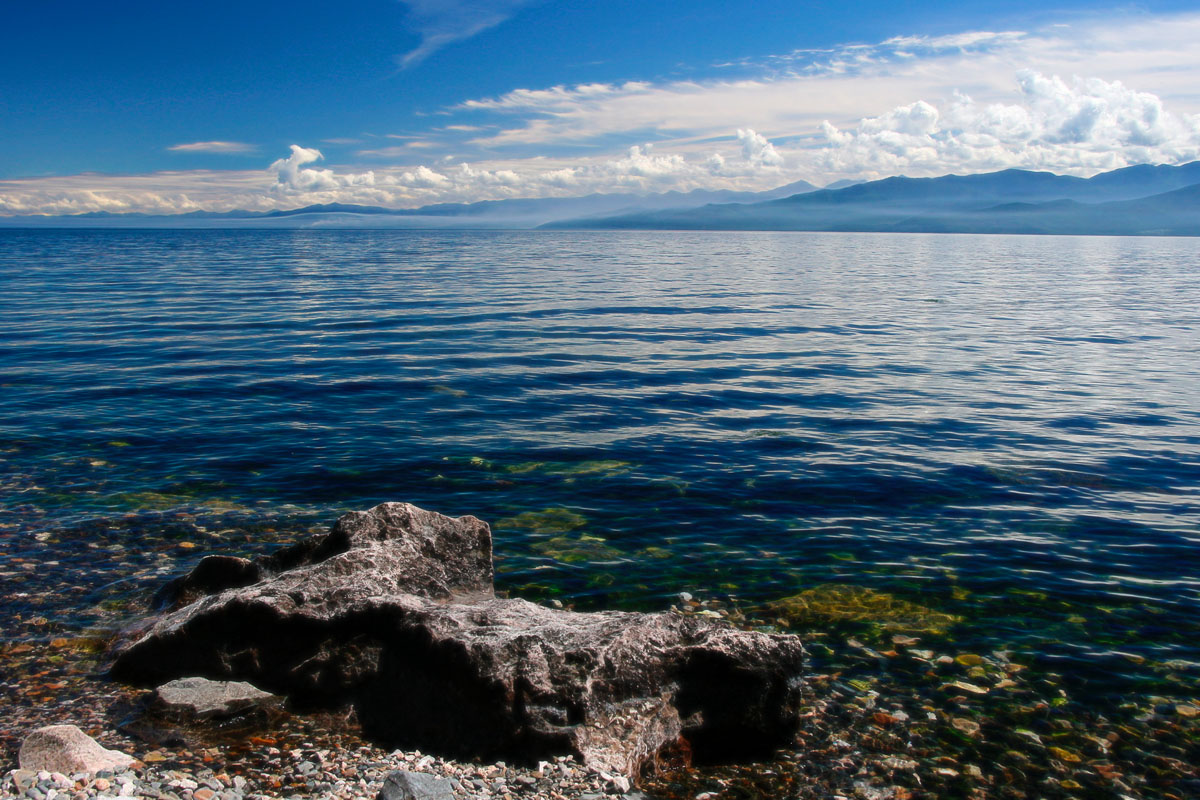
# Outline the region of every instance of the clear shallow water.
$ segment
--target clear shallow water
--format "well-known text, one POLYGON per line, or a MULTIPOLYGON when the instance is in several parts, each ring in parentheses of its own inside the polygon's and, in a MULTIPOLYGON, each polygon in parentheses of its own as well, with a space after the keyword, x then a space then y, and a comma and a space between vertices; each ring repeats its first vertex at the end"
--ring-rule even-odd
POLYGON ((134 594, 207 552, 257 550, 382 500, 406 500, 451 515, 471 513, 494 524, 500 583, 516 594, 659 609, 677 592, 729 594, 750 605, 827 584, 865 585, 965 619, 959 635, 984 645, 1032 649, 1047 659, 1098 665, 1104 675, 1200 657, 1200 240, 1170 239, 735 233, 548 233, 3 231, 0 242, 0 587, 11 610, 84 626, 114 594, 134 594))

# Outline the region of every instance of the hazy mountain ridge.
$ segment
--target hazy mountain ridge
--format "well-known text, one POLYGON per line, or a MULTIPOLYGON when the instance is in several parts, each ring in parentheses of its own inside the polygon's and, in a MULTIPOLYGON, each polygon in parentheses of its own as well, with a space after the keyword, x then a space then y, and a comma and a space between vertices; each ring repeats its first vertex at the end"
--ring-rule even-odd
POLYGON ((295 209, 263 211, 235 210, 223 212, 197 211, 171 215, 136 213, 91 212, 71 215, 0 218, 0 224, 19 227, 22 223, 43 226, 114 227, 126 223, 187 227, 222 222, 288 226, 318 222, 350 222, 347 218, 360 217, 368 224, 376 224, 385 219, 394 225, 409 227, 462 227, 531 228, 556 220, 635 213, 671 208, 691 208, 713 203, 760 202, 814 191, 818 188, 804 180, 760 192, 698 189, 687 192, 672 191, 655 194, 593 194, 577 197, 555 198, 527 198, 481 201, 473 203, 440 203, 412 209, 402 209, 334 203, 308 206, 295 209))
POLYGON ((990 173, 922 178, 893 177, 838 189, 825 189, 764 202, 726 204, 551 223, 548 228, 856 231, 1159 235, 1200 235, 1200 161, 1179 166, 1139 165, 1084 178, 1013 169, 990 173))
POLYGON ((268 211, 193 212, 177 215, 91 213, 56 217, 15 217, 0 219, 6 227, 324 227, 480 229, 636 229, 846 231, 1158 235, 1200 235, 1200 161, 1178 166, 1140 164, 1086 178, 1016 169, 987 173, 920 178, 899 176, 859 183, 840 181, 822 190, 802 181, 760 192, 698 190, 655 194, 597 194, 566 198, 537 198, 437 204, 413 209, 334 204, 268 211))

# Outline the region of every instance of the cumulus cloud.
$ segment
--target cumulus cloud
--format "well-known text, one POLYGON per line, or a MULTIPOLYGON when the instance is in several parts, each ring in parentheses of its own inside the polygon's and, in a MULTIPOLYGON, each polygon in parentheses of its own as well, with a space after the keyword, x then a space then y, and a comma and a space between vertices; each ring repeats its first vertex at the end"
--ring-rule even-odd
POLYGON ((226 154, 242 154, 254 152, 257 148, 253 145, 245 143, 230 141, 204 141, 190 143, 178 144, 167 148, 168 151, 192 153, 196 152, 226 154))
POLYGON ((1160 97, 1131 89, 1120 82, 1075 77, 1069 81, 1028 69, 1017 72, 1018 103, 979 103, 961 94, 940 109, 926 100, 898 107, 880 116, 865 119, 845 131, 827 122, 822 125, 824 144, 807 151, 814 168, 826 174, 876 177, 893 174, 929 175, 955 171, 974 172, 1014 167, 1084 174, 1140 163, 1180 163, 1200 158, 1200 115, 1175 114, 1166 109, 1160 97))
POLYGON ((741 145, 742 156, 745 161, 756 167, 777 167, 783 163, 783 159, 769 140, 752 129, 737 129, 737 137, 741 145))
POLYGON ((336 189, 340 184, 340 179, 330 169, 320 169, 304 168, 304 166, 322 159, 323 155, 319 150, 306 148, 294 144, 290 146, 291 155, 286 158, 275 160, 267 170, 276 176, 276 183, 272 188, 283 191, 299 192, 318 191, 336 189))
POLYGON ((438 50, 452 43, 470 38, 505 21, 523 6, 527 5, 533 0, 401 0, 408 8, 410 24, 421 37, 421 42, 418 47, 399 57, 400 66, 407 68, 417 64, 438 50))

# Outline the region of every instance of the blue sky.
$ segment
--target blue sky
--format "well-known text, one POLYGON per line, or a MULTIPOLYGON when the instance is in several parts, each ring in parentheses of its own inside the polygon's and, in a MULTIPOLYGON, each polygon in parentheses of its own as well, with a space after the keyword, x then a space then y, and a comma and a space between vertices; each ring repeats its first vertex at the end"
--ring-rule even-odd
POLYGON ((561 0, 351 0, 126 2, 108 5, 60 0, 8 3, 0 39, 0 214, 295 207, 313 202, 355 202, 402 207, 445 201, 696 188, 766 188, 802 178, 813 181, 983 171, 1013 166, 1086 174, 1142 161, 1179 162, 1200 158, 1200 12, 1192 1, 1115 6, 1084 2, 777 2, 565 2, 561 0))

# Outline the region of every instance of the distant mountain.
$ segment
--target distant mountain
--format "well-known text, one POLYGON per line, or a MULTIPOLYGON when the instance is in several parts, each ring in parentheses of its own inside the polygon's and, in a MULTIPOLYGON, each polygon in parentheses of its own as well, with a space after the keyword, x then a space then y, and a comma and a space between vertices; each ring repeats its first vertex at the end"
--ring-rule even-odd
POLYGON ((1100 235, 1141 235, 1200 236, 1200 183, 1179 189, 1138 199, 1091 204, 1068 200, 1059 200, 1036 204, 1016 203, 997 206, 979 211, 941 217, 911 218, 900 223, 893 229, 899 231, 1100 235))
POLYGON ((934 178, 897 177, 752 203, 731 203, 554 222, 545 228, 873 231, 1200 235, 1200 188, 1200 161, 1180 166, 1136 166, 1105 173, 1087 179, 1020 170, 961 176, 951 175, 934 178))
POLYGON ((517 199, 399 209, 345 204, 326 204, 286 210, 210 212, 165 215, 94 213, 66 216, 0 218, 2 227, 62 227, 265 228, 326 227, 480 229, 672 229, 943 232, 1200 235, 1200 161, 1179 166, 1139 165, 1096 175, 1089 179, 1015 169, 982 174, 919 178, 897 177, 859 183, 840 181, 821 189, 802 181, 763 192, 745 192, 700 190, 654 194, 594 194, 580 197, 517 199))
POLYGON ((532 228, 556 220, 637 213, 670 208, 692 208, 714 203, 759 202, 815 191, 817 187, 805 181, 799 181, 761 192, 699 189, 684 193, 677 191, 647 195, 627 194, 594 194, 580 197, 515 199, 458 204, 436 204, 413 209, 396 209, 348 204, 323 204, 285 210, 259 211, 236 210, 225 212, 198 211, 173 215, 134 213, 91 212, 73 215, 0 218, 0 225, 18 226, 141 227, 293 227, 314 225, 460 228, 532 228))
POLYGON ((867 182, 864 180, 844 179, 840 179, 824 186, 823 189, 834 190, 856 185, 867 182))

